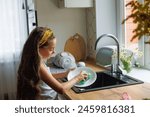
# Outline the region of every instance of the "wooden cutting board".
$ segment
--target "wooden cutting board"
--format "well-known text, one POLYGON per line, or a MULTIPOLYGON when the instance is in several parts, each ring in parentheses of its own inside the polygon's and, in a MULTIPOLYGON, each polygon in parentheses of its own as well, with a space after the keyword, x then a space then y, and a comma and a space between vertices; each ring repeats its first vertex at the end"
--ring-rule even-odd
POLYGON ((76 34, 68 39, 65 44, 64 51, 69 52, 74 56, 76 61, 78 61, 85 60, 86 56, 86 45, 84 39, 80 34, 76 33, 76 34))

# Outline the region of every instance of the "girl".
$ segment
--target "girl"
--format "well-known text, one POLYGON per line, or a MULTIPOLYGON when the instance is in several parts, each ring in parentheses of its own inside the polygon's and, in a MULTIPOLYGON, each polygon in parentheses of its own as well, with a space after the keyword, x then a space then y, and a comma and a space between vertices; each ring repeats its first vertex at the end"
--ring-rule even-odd
MULTIPOLYGON (((17 94, 17 99, 57 99, 57 92, 61 94, 62 94, 66 91, 65 90, 69 89, 75 84, 86 78, 88 76, 85 74, 81 73, 75 77, 71 80, 67 82, 63 83, 58 82, 57 77, 58 79, 58 75, 55 74, 55 77, 51 74, 44 63, 44 61, 50 57, 55 53, 56 39, 51 29, 44 27, 38 27, 34 29, 29 36, 24 46, 21 59, 20 65, 18 71, 18 75, 17 94)), ((67 73, 62 74, 65 75, 62 77, 66 77, 67 73)))

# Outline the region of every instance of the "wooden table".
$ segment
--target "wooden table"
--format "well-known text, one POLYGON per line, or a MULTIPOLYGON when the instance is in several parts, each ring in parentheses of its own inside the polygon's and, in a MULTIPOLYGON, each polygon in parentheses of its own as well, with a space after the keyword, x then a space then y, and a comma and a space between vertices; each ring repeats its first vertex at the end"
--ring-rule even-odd
MULTIPOLYGON (((122 96, 123 92, 127 92, 128 94, 129 95, 130 95, 133 100, 140 100, 146 98, 150 98, 150 83, 142 83, 144 84, 140 84, 127 86, 115 88, 107 89, 94 91, 82 93, 78 93, 78 94, 76 93, 71 89, 65 92, 64 96, 68 99, 73 100, 118 100, 122 99, 122 96)), ((86 61, 86 66, 92 68, 95 72, 104 70, 104 69, 96 65, 94 61, 90 59, 86 61)))

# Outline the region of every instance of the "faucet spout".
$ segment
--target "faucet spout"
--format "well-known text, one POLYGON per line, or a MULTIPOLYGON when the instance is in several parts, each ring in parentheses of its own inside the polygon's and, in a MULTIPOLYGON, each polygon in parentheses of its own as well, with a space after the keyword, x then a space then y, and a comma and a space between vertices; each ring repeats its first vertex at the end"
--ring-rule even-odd
POLYGON ((118 73, 120 73, 118 69, 119 69, 120 63, 119 59, 120 57, 120 53, 119 55, 120 49, 120 48, 118 40, 114 35, 110 34, 104 34, 100 36, 96 41, 95 46, 95 51, 97 47, 97 45, 101 38, 102 39, 104 37, 109 37, 115 41, 116 42, 117 50, 117 68, 116 68, 118 73))

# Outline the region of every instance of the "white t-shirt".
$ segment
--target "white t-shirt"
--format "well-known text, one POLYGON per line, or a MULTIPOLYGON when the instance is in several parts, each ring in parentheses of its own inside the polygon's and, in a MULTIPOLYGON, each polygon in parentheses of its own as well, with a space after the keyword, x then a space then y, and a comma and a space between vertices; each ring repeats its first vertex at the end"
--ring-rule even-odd
MULTIPOLYGON (((46 100, 56 100, 58 97, 57 92, 55 91, 43 81, 41 79, 39 85, 39 86, 41 90, 40 97, 41 95, 41 99, 46 100)), ((48 71, 49 73, 50 71, 49 67, 46 66, 46 65, 45 65, 48 71)))

